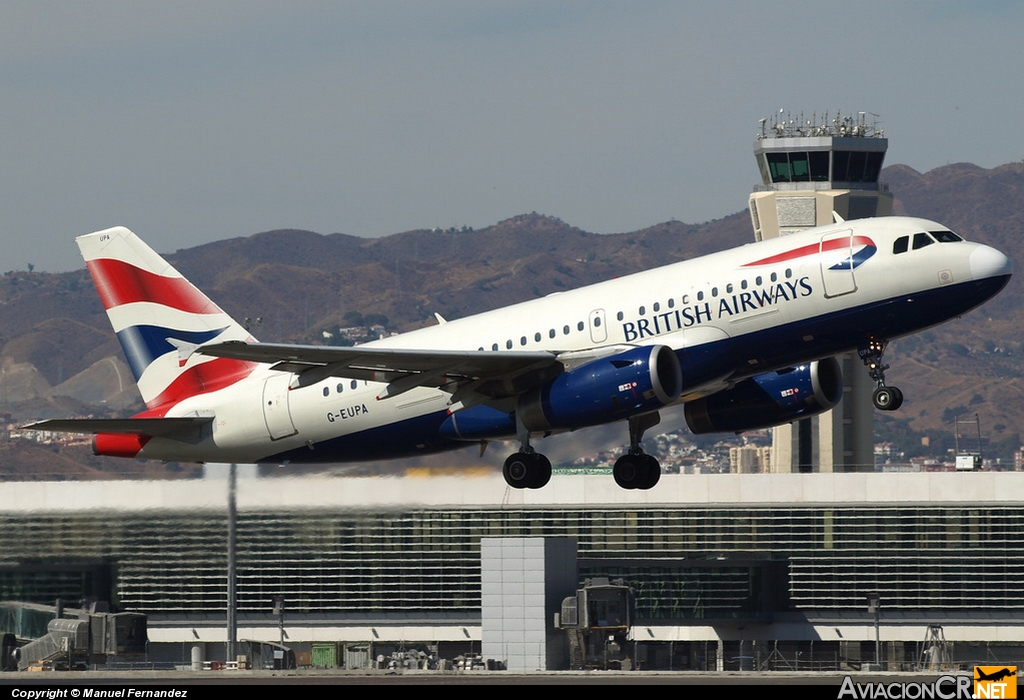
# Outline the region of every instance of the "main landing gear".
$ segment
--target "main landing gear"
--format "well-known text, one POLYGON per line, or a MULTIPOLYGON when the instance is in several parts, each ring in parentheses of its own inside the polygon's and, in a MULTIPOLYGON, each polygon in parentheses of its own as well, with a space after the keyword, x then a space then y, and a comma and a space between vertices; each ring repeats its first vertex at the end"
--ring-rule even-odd
POLYGON ((530 431, 523 423, 517 411, 516 417, 517 427, 517 433, 521 446, 520 451, 508 457, 503 466, 503 476, 510 487, 521 489, 526 488, 537 489, 543 487, 549 482, 551 475, 551 464, 547 457, 535 451, 529 444, 530 431))
POLYGON ((508 485, 518 489, 526 488, 537 489, 543 487, 549 482, 551 475, 551 463, 543 454, 536 452, 527 445, 523 450, 508 457, 503 465, 503 475, 508 485))
POLYGON ((613 475, 617 484, 624 489, 636 489, 647 490, 656 485, 660 479, 660 464, 656 458, 643 452, 640 442, 644 431, 660 422, 660 414, 655 412, 632 417, 628 419, 630 439, 630 447, 628 453, 617 460, 613 469, 613 475))
MULTIPOLYGON (((649 489, 656 485, 660 479, 660 465, 657 459, 643 452, 640 446, 640 440, 644 431, 660 422, 660 415, 655 412, 629 418, 630 447, 628 453, 619 458, 614 465, 613 474, 616 484, 625 489, 649 489)), ((547 485, 551 476, 551 463, 544 455, 535 451, 529 444, 529 432, 520 431, 521 450, 507 458, 503 467, 503 476, 510 487, 522 489, 526 488, 537 489, 547 485)))
POLYGON ((884 371, 890 367, 883 363, 883 355, 888 341, 871 340, 868 346, 858 350, 859 357, 868 368, 870 378, 876 382, 876 388, 871 399, 876 409, 886 411, 895 411, 903 404, 903 394, 899 388, 885 385, 884 371))

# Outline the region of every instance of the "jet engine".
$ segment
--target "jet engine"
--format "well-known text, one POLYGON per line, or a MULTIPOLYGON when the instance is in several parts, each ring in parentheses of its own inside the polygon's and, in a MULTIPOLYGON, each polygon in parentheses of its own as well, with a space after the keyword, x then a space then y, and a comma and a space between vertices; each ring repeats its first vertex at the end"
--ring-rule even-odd
POLYGON ((657 409, 675 401, 682 391, 682 372, 678 358, 668 346, 659 345, 637 348, 595 360, 560 375, 548 384, 525 393, 519 399, 517 411, 524 425, 533 433, 553 429, 572 429, 614 421, 657 409))
POLYGON ((441 434, 452 439, 472 440, 516 435, 516 413, 529 432, 572 429, 610 422, 657 409, 675 401, 679 397, 682 387, 682 374, 678 358, 669 347, 661 345, 635 348, 589 362, 564 373, 544 385, 526 392, 519 399, 514 413, 500 411, 481 404, 450 415, 440 427, 441 434))
POLYGON ((842 372, 836 358, 829 358, 802 365, 760 375, 747 379, 730 388, 688 403, 685 407, 685 419, 690 430, 696 434, 719 432, 740 432, 765 428, 821 413, 835 406, 843 396, 842 372))

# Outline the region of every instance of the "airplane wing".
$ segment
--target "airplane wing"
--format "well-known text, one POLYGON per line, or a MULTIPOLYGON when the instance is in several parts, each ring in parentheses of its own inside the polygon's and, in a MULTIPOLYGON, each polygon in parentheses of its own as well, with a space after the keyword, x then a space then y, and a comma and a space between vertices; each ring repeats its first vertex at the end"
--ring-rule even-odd
POLYGON ((272 364, 273 370, 293 372, 298 375, 300 386, 307 386, 332 376, 387 383, 378 398, 392 397, 419 386, 447 388, 457 395, 466 396, 475 393, 487 399, 500 399, 514 396, 563 372, 566 365, 555 353, 544 351, 456 351, 363 347, 307 346, 230 341, 200 347, 195 351, 207 355, 272 364))
POLYGON ((39 430, 55 432, 87 433, 123 433, 144 435, 154 437, 171 437, 211 423, 214 417, 201 417, 141 418, 113 419, 64 419, 48 420, 22 426, 20 430, 39 430))

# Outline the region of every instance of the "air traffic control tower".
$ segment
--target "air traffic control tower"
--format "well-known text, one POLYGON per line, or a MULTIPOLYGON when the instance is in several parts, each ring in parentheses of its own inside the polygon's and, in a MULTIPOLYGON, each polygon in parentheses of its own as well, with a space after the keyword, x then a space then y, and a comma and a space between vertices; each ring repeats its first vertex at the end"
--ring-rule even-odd
MULTIPOLYGON (((879 181, 888 142, 878 124, 877 115, 861 112, 854 116, 815 114, 809 119, 780 113, 769 119, 762 119, 754 150, 762 182, 748 199, 756 241, 760 241, 835 222, 834 212, 844 220, 890 215, 894 198, 879 181)), ((832 411, 773 429, 772 472, 807 472, 874 471, 872 394, 875 384, 855 352, 839 357, 844 377, 844 398, 832 411)))

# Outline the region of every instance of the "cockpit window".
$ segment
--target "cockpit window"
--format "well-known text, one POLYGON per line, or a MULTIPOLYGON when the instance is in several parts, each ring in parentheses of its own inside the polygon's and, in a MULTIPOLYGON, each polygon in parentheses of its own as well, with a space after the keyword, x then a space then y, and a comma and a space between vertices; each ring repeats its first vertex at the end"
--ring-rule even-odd
POLYGON ((908 250, 909 242, 909 236, 901 236, 895 240, 893 247, 893 253, 896 254, 904 253, 908 250))
POLYGON ((914 235, 913 242, 913 249, 917 250, 932 244, 936 241, 928 234, 922 232, 914 235))
POLYGON ((964 240, 961 237, 953 232, 948 230, 930 231, 930 233, 935 239, 941 243, 954 242, 960 242, 964 240))

